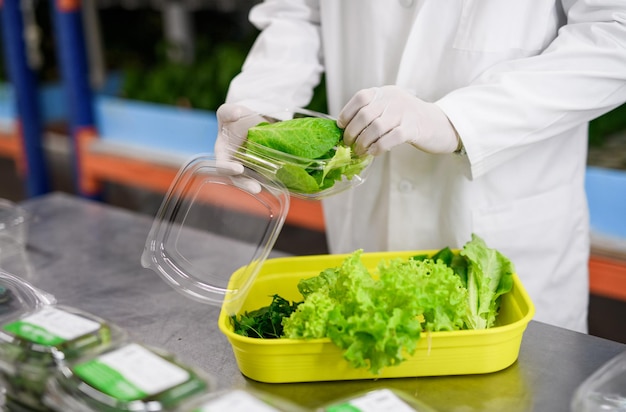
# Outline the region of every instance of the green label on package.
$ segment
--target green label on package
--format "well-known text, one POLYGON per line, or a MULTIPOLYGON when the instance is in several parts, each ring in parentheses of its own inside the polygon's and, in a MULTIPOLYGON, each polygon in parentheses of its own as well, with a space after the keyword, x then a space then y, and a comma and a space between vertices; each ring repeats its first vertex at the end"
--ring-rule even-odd
POLYGON ((129 344, 121 348, 86 362, 76 365, 73 369, 74 373, 87 383, 104 393, 120 400, 127 401, 142 399, 146 397, 172 388, 189 380, 190 376, 188 372, 166 360, 149 350, 137 344, 129 344))
POLYGON ((99 323, 57 308, 48 307, 14 322, 4 325, 2 329, 28 341, 35 343, 48 346, 55 346, 80 337, 97 330, 101 327, 99 323))

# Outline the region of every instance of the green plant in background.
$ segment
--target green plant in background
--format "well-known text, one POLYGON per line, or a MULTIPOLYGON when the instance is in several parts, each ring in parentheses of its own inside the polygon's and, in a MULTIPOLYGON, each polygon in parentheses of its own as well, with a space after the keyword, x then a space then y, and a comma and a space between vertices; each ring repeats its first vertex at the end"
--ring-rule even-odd
POLYGON ((607 137, 615 133, 622 132, 626 132, 626 104, 625 104, 591 121, 589 127, 589 144, 592 146, 601 147, 607 137))
POLYGON ((232 78, 240 71, 249 47, 246 43, 234 42, 230 41, 217 44, 211 47, 204 43, 199 45, 196 53, 198 57, 194 63, 188 65, 171 61, 165 56, 165 47, 161 43, 156 54, 161 56, 158 63, 147 70, 139 64, 130 65, 123 69, 124 77, 122 89, 122 96, 131 99, 214 111, 225 99, 228 86, 232 78))
MULTIPOLYGON (((225 100, 228 88, 231 81, 240 71, 252 43, 251 39, 243 41, 227 41, 219 42, 211 46, 206 42, 199 42, 196 52, 196 62, 188 65, 171 61, 166 56, 167 45, 160 43, 157 47, 157 63, 148 69, 135 62, 127 65, 123 70, 123 77, 122 96, 127 98, 156 103, 187 107, 215 111, 225 100)), ((327 114, 325 82, 323 77, 319 86, 315 89, 313 99, 306 108, 327 114)))

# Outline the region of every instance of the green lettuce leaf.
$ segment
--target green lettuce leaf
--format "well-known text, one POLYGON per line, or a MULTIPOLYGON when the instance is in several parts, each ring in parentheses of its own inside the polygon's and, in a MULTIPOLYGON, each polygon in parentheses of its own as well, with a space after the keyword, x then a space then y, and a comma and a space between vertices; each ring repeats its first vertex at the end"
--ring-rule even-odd
POLYGON ((510 260, 497 250, 489 248, 481 238, 472 233, 472 240, 466 243, 459 254, 467 259, 467 288, 469 295, 469 314, 466 321, 470 329, 484 329, 494 325, 499 309, 500 296, 511 290, 513 283, 514 266, 510 260))
POLYGON ((306 117, 292 119, 274 123, 263 123, 248 129, 248 140, 263 146, 296 156, 311 159, 327 158, 334 147, 342 140, 343 130, 339 128, 334 120, 322 118, 306 117))
POLYGON ((329 188, 344 178, 351 179, 365 169, 371 160, 370 156, 356 157, 351 148, 343 144, 343 130, 339 128, 334 120, 322 118, 306 117, 292 119, 274 123, 265 122, 253 127, 248 130, 248 141, 255 143, 256 147, 248 146, 248 152, 270 157, 276 157, 261 149, 265 147, 308 160, 302 163, 291 163, 282 159, 277 161, 279 167, 275 176, 289 189, 297 192, 310 194, 319 192, 329 188), (318 165, 323 163, 323 168, 318 165))

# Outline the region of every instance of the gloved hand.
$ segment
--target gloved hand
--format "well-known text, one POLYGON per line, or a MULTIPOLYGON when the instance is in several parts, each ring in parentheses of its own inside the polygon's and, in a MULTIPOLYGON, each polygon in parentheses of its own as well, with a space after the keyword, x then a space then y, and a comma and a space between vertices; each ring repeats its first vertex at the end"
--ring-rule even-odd
MULTIPOLYGON (((232 160, 231 150, 235 150, 247 139, 247 133, 249 128, 263 121, 262 117, 257 113, 246 107, 241 105, 227 103, 220 106, 217 111, 216 115, 218 122, 218 132, 214 150, 217 166, 221 172, 230 175, 238 175, 244 173, 244 166, 239 162, 232 160)), ((261 189, 259 184, 249 179, 240 179, 232 180, 237 185, 253 193, 258 193, 261 189)))
POLYGON ((378 155, 402 143, 408 143, 421 150, 435 154, 452 153, 460 147, 460 140, 454 128, 442 110, 436 104, 426 102, 412 95, 400 87, 396 86, 384 86, 360 90, 354 95, 341 111, 337 120, 338 126, 344 129, 344 142, 348 145, 354 145, 355 152, 360 155, 366 153, 373 155, 378 155))
POLYGON ((230 103, 225 103, 218 108, 216 114, 218 125, 218 130, 217 139, 214 148, 215 157, 219 164, 224 164, 227 166, 233 164, 238 170, 243 171, 243 166, 238 163, 230 161, 231 157, 231 150, 238 148, 244 142, 247 137, 248 129, 258 124, 263 121, 262 117, 252 110, 244 106, 230 103))

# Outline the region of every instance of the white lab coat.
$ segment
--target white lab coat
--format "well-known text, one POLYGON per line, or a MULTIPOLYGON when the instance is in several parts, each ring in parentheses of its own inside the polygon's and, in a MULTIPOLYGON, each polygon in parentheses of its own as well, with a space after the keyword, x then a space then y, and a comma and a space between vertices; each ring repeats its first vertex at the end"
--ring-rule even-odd
POLYGON ((626 101, 626 1, 622 0, 445 0, 268 0, 252 9, 251 21, 264 31, 253 48, 240 75, 232 82, 227 101, 256 106, 258 98, 287 107, 306 106, 320 75, 325 69, 330 113, 336 115, 356 90, 389 84, 401 85, 422 99, 435 102, 444 110, 461 136, 468 155, 431 155, 404 144, 375 159, 364 185, 323 201, 330 252, 427 249, 462 246, 474 232, 510 258, 536 307, 536 320, 580 331, 587 329, 589 231, 584 182, 587 148, 587 122, 626 101))

